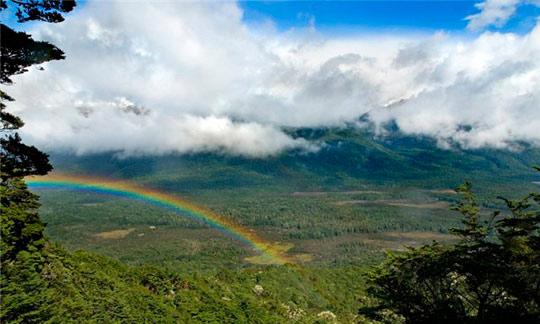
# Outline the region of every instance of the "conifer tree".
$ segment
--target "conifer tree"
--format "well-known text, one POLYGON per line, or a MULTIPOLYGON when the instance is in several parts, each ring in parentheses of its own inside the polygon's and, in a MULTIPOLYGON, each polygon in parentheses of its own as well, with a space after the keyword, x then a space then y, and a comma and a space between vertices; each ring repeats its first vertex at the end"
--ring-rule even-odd
MULTIPOLYGON (((52 169, 47 155, 33 146, 25 145, 17 132, 24 124, 21 119, 7 111, 7 105, 15 99, 0 89, 0 233, 1 237, 0 250, 1 274, 0 273, 1 315, 2 322, 39 322, 48 319, 47 286, 41 275, 44 258, 43 248, 46 242, 43 231, 44 225, 37 212, 39 205, 37 196, 29 191, 23 178, 30 175, 44 175, 52 169)), ((64 53, 55 46, 46 42, 36 41, 27 33, 15 31, 2 22, 0 26, 0 84, 7 86, 13 83, 12 76, 26 72, 29 67, 49 61, 63 59, 64 53)), ((19 23, 35 20, 55 23, 63 21, 62 13, 71 11, 75 5, 75 1, 53 0, 0 0, 0 11, 12 9, 19 23)))
MULTIPOLYGON (((13 260, 20 251, 40 249, 43 244, 43 224, 35 211, 38 206, 37 197, 28 191, 24 183, 23 178, 30 175, 44 175, 52 169, 46 154, 34 147, 24 144, 16 131, 25 124, 20 118, 6 111, 8 102, 15 100, 5 92, 0 90, 0 184, 2 225, 1 226, 2 241, 1 262, 13 260)), ((12 76, 26 72, 30 66, 64 58, 64 53, 55 46, 46 42, 33 40, 31 36, 23 32, 17 32, 1 22, 0 27, 1 42, 1 56, 0 60, 1 70, 0 83, 4 85, 12 84, 12 76)), ((51 0, 0 0, 0 12, 12 8, 19 23, 36 20, 56 23, 64 20, 61 13, 71 11, 75 5, 75 1, 51 0)))
POLYGON ((480 217, 480 208, 468 182, 455 190, 463 197, 454 210, 461 212, 463 227, 450 230, 459 237, 459 241, 451 246, 435 243, 417 248, 411 248, 405 253, 390 255, 387 261, 374 271, 371 276, 372 284, 369 290, 375 302, 362 308, 359 313, 370 318, 386 321, 390 318, 397 318, 409 323, 508 323, 513 321, 521 323, 538 323, 540 319, 540 193, 531 193, 522 198, 513 200, 502 198, 507 208, 505 212, 495 212, 489 217, 480 217))

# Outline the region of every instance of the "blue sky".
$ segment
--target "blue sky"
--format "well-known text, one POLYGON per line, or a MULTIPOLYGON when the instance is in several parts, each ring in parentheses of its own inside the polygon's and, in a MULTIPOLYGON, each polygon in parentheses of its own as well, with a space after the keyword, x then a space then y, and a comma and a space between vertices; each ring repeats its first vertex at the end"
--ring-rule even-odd
MULTIPOLYGON (((257 24, 266 19, 271 19, 281 31, 292 28, 305 27, 313 16, 317 30, 324 32, 350 32, 374 29, 405 30, 437 30, 462 31, 466 29, 467 24, 466 17, 479 11, 474 5, 481 1, 380 1, 298 1, 294 2, 280 1, 243 1, 239 3, 244 10, 244 20, 249 24, 257 24)), ((504 26, 500 30, 522 33, 528 31, 534 26, 536 18, 540 13, 540 8, 530 5, 523 5, 518 8, 517 14, 504 26)))
MULTIPOLYGON (((466 0, 450 1, 438 0, 434 1, 382 0, 373 0, 369 1, 242 1, 238 2, 244 13, 243 19, 246 24, 255 26, 270 21, 282 32, 293 28, 303 28, 314 22, 318 32, 335 34, 360 32, 374 30, 403 31, 423 31, 444 30, 452 32, 466 32, 467 22, 465 17, 480 12, 474 5, 482 1, 470 1, 466 0)), ((528 4, 518 6, 517 11, 503 27, 490 26, 485 29, 523 34, 529 31, 535 26, 536 20, 540 13, 540 7, 528 4)), ((0 14, 3 22, 18 29, 23 27, 16 23, 10 8, 0 14)), ((83 11, 87 1, 79 1, 75 11, 83 11)), ((26 28, 33 23, 25 23, 26 28)))

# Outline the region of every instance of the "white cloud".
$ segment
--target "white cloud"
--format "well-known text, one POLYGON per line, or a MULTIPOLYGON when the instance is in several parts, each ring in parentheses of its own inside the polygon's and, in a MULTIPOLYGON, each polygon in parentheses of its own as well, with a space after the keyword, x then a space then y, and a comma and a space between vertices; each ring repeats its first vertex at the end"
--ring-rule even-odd
POLYGON ((290 149, 314 150, 316 144, 292 138, 281 131, 282 127, 340 126, 368 112, 377 126, 394 120, 405 133, 433 136, 443 145, 456 142, 466 147, 508 147, 521 140, 540 145, 540 26, 525 35, 486 32, 473 39, 458 38, 441 33, 421 35, 362 34, 332 38, 318 34, 311 26, 293 32, 279 33, 271 28, 253 31, 243 24, 241 11, 235 3, 118 2, 90 2, 60 25, 38 25, 33 34, 55 43, 66 52, 67 60, 47 64, 45 71, 33 71, 16 78, 16 84, 7 91, 18 100, 9 106, 28 123, 23 129, 25 139, 47 150, 66 149, 81 153, 115 151, 124 154, 161 154, 175 152, 217 151, 252 156, 266 156, 290 149))
POLYGON ((468 27, 471 30, 481 30, 491 25, 498 27, 504 26, 509 19, 515 14, 518 6, 522 4, 531 4, 540 6, 540 0, 486 0, 475 5, 481 12, 469 16, 465 18, 469 20, 468 27))
POLYGON ((236 123, 225 117, 184 115, 173 118, 154 118, 153 113, 143 108, 130 105, 124 97, 112 102, 77 102, 78 112, 61 118, 69 119, 68 123, 36 123, 42 126, 33 130, 33 136, 48 139, 41 145, 46 149, 74 150, 78 154, 82 154, 109 151, 120 151, 120 155, 163 154, 175 152, 193 152, 210 151, 262 157, 287 149, 299 147, 310 150, 316 150, 316 146, 301 139, 292 139, 273 127, 250 122, 236 123), (74 145, 73 140, 82 145, 74 145))
POLYGON ((465 147, 474 148, 489 146, 501 148, 510 147, 516 142, 524 141, 540 145, 540 132, 536 131, 540 126, 540 25, 528 34, 523 36, 508 34, 486 33, 470 43, 459 43, 436 47, 439 51, 431 52, 428 60, 440 59, 438 63, 430 63, 426 68, 422 68, 423 63, 412 64, 412 69, 419 69, 414 74, 421 77, 414 82, 422 89, 403 102, 388 109, 376 110, 371 117, 377 121, 395 120, 402 131, 407 133, 432 136, 438 139, 441 144, 456 142, 465 147))

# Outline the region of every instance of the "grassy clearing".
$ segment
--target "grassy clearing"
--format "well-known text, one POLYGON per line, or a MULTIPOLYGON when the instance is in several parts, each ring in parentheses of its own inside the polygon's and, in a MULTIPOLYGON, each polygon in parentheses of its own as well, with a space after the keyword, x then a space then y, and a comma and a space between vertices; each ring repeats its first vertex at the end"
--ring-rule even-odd
POLYGON ((94 237, 101 239, 112 240, 110 239, 115 240, 124 238, 135 230, 134 228, 131 228, 127 229, 121 229, 103 232, 98 233, 94 234, 94 237))

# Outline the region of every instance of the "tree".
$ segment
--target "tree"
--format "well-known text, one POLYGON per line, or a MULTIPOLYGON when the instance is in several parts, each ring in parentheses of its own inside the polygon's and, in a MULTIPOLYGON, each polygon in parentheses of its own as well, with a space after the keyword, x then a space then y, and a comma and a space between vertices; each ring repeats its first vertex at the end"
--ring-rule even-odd
POLYGON ((375 299, 375 304, 361 308, 360 313, 373 319, 384 320, 384 314, 391 313, 400 317, 407 323, 506 323, 512 321, 523 323, 537 323, 540 319, 540 194, 532 193, 520 199, 512 200, 501 198, 509 210, 504 214, 496 212, 485 222, 479 222, 479 209, 470 184, 466 183, 456 190, 462 197, 462 201, 454 208, 463 215, 463 228, 451 230, 461 238, 456 244, 447 246, 435 243, 417 248, 410 248, 406 253, 390 255, 388 259, 371 274, 371 286, 368 291, 375 299))
MULTIPOLYGON (((26 322, 38 322, 47 318, 47 292, 47 286, 41 275, 44 257, 43 250, 46 240, 43 233, 44 225, 36 211, 39 206, 38 197, 30 192, 24 182, 24 177, 30 175, 44 175, 52 169, 47 155, 36 148, 23 143, 17 132, 24 124, 20 118, 6 111, 6 103, 15 100, 4 91, 0 91, 0 205, 1 225, 0 259, 1 265, 0 284, 2 299, 1 317, 3 321, 26 322)), ((63 52, 52 44, 33 40, 31 36, 23 32, 17 32, 0 22, 0 55, 0 83, 6 85, 12 84, 11 76, 26 72, 30 66, 64 58, 63 52)), ((62 13, 71 11, 75 5, 75 1, 47 0, 0 0, 0 12, 12 7, 19 22, 39 20, 53 23, 63 21, 62 13)))
MULTIPOLYGON (((47 156, 36 148, 23 143, 16 130, 24 125, 21 119, 6 111, 6 103, 15 100, 4 92, 0 91, 0 118, 1 123, 0 148, 0 172, 2 224, 2 243, 1 262, 13 259, 20 250, 31 249, 31 245, 41 246, 43 238, 43 225, 35 212, 37 206, 37 197, 29 192, 23 182, 24 177, 30 175, 44 175, 52 169, 47 156)), ((17 32, 2 23, 0 27, 1 37, 1 72, 0 83, 7 85, 13 83, 11 76, 26 72, 28 67, 49 61, 63 59, 65 54, 55 46, 46 42, 36 41, 29 35, 23 32, 17 32)), ((16 10, 15 14, 19 22, 38 20, 49 22, 57 22, 64 21, 61 13, 71 11, 75 5, 75 1, 47 0, 14 0, 10 1, 0 0, 0 12, 11 6, 16 10)))

